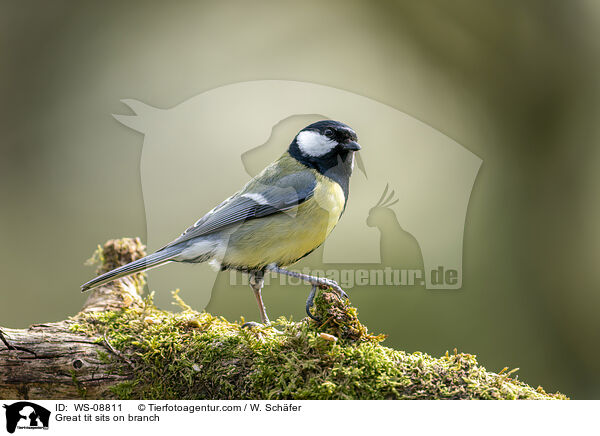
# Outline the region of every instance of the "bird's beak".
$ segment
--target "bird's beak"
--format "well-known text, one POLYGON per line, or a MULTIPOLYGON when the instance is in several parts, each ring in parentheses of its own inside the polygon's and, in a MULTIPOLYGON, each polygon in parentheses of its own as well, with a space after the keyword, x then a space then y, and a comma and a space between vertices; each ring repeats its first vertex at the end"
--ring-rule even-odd
POLYGON ((349 141, 341 145, 344 150, 353 151, 357 151, 361 149, 360 145, 357 142, 353 141, 349 141))

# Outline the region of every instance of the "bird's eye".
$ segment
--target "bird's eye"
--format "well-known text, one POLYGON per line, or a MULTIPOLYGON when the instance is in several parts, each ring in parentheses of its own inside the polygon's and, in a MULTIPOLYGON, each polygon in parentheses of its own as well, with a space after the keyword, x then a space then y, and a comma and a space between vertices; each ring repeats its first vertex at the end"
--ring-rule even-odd
POLYGON ((333 137, 333 130, 329 128, 325 130, 324 133, 327 137, 333 137))

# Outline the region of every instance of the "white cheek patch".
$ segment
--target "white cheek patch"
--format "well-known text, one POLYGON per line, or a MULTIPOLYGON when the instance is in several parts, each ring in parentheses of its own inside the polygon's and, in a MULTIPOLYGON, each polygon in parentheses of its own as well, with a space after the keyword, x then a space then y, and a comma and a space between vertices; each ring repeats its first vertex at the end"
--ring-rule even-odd
POLYGON ((315 157, 323 156, 332 150, 337 144, 337 142, 326 137, 314 131, 303 131, 298 134, 296 140, 300 150, 304 154, 308 156, 315 157))

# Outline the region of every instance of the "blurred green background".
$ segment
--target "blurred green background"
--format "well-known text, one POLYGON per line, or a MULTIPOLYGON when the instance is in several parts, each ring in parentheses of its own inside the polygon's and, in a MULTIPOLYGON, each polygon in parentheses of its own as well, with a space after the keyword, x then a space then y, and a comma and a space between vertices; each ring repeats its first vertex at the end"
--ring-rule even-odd
MULTIPOLYGON (((139 174, 139 162, 143 137, 116 122, 110 114, 124 112, 120 99, 133 97, 166 109, 203 91, 234 82, 261 79, 288 79, 324 84, 364 95, 412 115, 457 141, 483 159, 469 207, 465 232, 463 289, 459 291, 426 291, 422 289, 354 288, 350 296, 370 330, 389 334, 386 345, 438 355, 454 348, 477 355, 489 371, 518 366, 521 380, 580 399, 600 398, 600 277, 598 264, 600 241, 600 122, 600 1, 491 1, 410 1, 388 2, 177 2, 0 1, 0 263, 1 273, 0 326, 23 327, 35 322, 58 320, 77 312, 85 299, 78 288, 93 272, 83 264, 97 244, 118 236, 146 236, 145 217, 139 174)), ((207 309, 231 318, 256 319, 255 301, 249 289, 237 287, 216 293, 207 309)), ((305 292, 275 286, 264 291, 270 313, 302 318, 305 292)), ((382 253, 385 260, 404 255, 393 251, 382 253)), ((224 274, 218 282, 226 288, 229 278, 224 274)), ((301 266, 313 266, 309 257, 301 266)))

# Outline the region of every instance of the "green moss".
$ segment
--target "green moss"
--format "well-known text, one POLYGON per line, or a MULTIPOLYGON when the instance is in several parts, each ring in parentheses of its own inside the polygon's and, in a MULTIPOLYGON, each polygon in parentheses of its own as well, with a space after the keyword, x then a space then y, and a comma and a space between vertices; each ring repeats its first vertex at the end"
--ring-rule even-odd
POLYGON ((141 308, 83 314, 74 319, 70 330, 108 339, 121 356, 111 353, 108 358, 116 360, 126 357, 134 366, 135 378, 112 388, 113 395, 123 399, 433 399, 566 399, 562 394, 548 394, 541 388, 536 389, 512 378, 511 372, 491 373, 477 363, 475 356, 456 352, 437 358, 418 352, 412 354, 382 346, 383 335, 371 335, 358 319, 356 309, 330 292, 321 292, 315 300, 315 313, 322 321, 304 320, 296 324, 283 318, 277 320, 274 328, 241 329, 241 322, 231 323, 221 317, 193 311, 175 294, 176 303, 184 310, 178 314, 157 309, 149 296, 141 308))
POLYGON ((134 399, 138 398, 134 394, 134 388, 137 382, 126 381, 128 382, 123 382, 110 388, 110 390, 116 398, 121 399, 134 399))
POLYGON ((111 360, 109 357, 108 353, 100 351, 98 353, 98 358, 101 363, 107 364, 111 362, 111 360))
POLYGON ((315 315, 320 321, 309 320, 311 324, 317 331, 333 335, 336 337, 353 342, 373 342, 377 343, 385 340, 385 335, 373 335, 369 334, 367 328, 359 321, 357 309, 349 304, 348 300, 340 300, 336 293, 328 292, 320 292, 315 299, 315 315))

